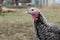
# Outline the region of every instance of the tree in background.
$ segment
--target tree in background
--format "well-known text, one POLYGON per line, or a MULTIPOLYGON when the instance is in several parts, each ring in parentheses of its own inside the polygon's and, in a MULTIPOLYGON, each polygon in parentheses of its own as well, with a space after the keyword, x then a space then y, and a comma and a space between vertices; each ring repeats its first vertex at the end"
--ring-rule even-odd
POLYGON ((18 0, 15 0, 16 4, 17 7, 19 5, 18 2, 19 4, 18 0))
POLYGON ((9 2, 9 0, 3 0, 3 6, 6 6, 9 2))

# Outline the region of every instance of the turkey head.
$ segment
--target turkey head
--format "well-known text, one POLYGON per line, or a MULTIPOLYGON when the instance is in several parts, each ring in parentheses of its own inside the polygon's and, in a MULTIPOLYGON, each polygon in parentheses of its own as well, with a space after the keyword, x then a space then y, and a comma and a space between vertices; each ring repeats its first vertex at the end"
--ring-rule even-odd
POLYGON ((26 12, 31 15, 34 20, 38 20, 38 18, 40 14, 40 13, 39 9, 35 8, 31 8, 26 12))

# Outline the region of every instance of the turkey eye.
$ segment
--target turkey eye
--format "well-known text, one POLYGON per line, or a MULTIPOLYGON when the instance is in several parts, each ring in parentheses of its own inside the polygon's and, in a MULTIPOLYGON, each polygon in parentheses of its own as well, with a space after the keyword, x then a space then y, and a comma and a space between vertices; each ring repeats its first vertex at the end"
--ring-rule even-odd
POLYGON ((34 11, 34 9, 30 10, 33 11, 34 11))

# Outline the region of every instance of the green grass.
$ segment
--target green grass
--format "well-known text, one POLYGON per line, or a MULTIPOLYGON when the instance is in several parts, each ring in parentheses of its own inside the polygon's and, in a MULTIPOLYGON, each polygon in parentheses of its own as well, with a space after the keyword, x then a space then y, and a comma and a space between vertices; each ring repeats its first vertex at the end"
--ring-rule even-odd
MULTIPOLYGON (((33 21, 30 15, 25 13, 25 10, 22 10, 22 8, 20 12, 14 12, 6 13, 2 13, 0 17, 0 40, 35 40, 35 33, 33 25, 33 21)), ((60 9, 41 9, 41 11, 47 19, 49 23, 50 22, 55 23, 55 24, 60 25, 60 9)))

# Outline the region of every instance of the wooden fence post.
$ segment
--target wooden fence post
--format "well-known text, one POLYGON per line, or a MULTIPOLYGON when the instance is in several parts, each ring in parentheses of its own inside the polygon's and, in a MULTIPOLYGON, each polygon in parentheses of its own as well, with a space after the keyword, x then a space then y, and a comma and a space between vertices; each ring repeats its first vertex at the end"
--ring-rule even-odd
POLYGON ((2 6, 3 0, 0 0, 0 14, 2 11, 2 6))

